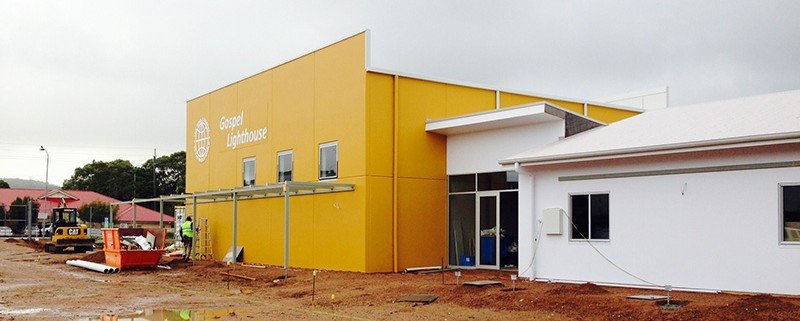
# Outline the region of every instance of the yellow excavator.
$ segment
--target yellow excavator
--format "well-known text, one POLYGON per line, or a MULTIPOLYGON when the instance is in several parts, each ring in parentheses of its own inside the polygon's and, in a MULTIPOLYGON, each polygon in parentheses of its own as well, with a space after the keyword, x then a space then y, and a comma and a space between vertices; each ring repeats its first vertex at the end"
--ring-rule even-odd
POLYGON ((77 252, 87 252, 93 249, 94 240, 88 237, 87 225, 77 223, 78 210, 74 208, 53 208, 53 212, 51 216, 51 226, 47 232, 51 234, 51 240, 44 245, 45 252, 58 253, 62 252, 66 249, 72 247, 77 252))

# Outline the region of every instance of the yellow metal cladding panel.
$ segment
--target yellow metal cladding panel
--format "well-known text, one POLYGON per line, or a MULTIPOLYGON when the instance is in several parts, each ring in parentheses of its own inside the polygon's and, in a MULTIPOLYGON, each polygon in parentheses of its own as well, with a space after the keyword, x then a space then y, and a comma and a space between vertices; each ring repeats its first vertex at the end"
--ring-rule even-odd
POLYGON ((516 106, 529 103, 546 101, 581 115, 583 114, 583 103, 572 102, 554 99, 532 96, 528 96, 510 93, 501 92, 500 97, 500 104, 501 108, 516 106))
POLYGON ((271 73, 262 73, 237 83, 238 105, 240 109, 245 111, 246 115, 244 120, 247 124, 255 127, 250 127, 242 126, 249 131, 258 130, 263 128, 267 128, 267 138, 261 143, 246 143, 236 148, 237 154, 237 158, 241 160, 250 157, 256 157, 256 184, 263 185, 277 181, 275 168, 276 161, 274 157, 271 157, 270 149, 264 147, 264 142, 269 146, 271 133, 269 131, 269 104, 271 100, 271 73))
MULTIPOLYGON (((198 122, 202 119, 205 119, 205 123, 211 126, 211 122, 208 115, 209 111, 209 98, 205 96, 187 103, 187 117, 186 136, 187 142, 186 155, 186 172, 187 178, 192 178, 186 180, 186 191, 190 192, 205 191, 208 184, 209 162, 206 158, 201 164, 196 155, 196 147, 202 147, 206 145, 203 140, 207 138, 206 131, 212 129, 203 125, 198 129, 198 122), (195 133, 199 129, 202 132, 195 133)), ((209 146, 213 149, 215 146, 209 146)))
POLYGON ((201 219, 207 217, 212 237, 211 243, 215 260, 222 260, 232 243, 232 209, 229 203, 212 203, 198 206, 198 215, 201 219))
POLYGON ((613 108, 592 105, 588 105, 588 116, 606 123, 611 123, 627 118, 640 114, 638 112, 613 108))
POLYGON ((271 128, 270 147, 275 148, 272 157, 277 158, 276 151, 292 149, 294 153, 294 180, 301 181, 316 181, 318 177, 318 158, 318 147, 315 141, 313 124, 315 119, 314 92, 315 88, 314 59, 313 55, 308 55, 278 67, 274 69, 273 84, 273 102, 271 109, 271 128))
POLYGON ((438 266, 442 259, 447 260, 447 247, 446 180, 410 179, 402 178, 398 181, 399 187, 398 214, 398 243, 399 269, 404 269, 408 267, 429 266, 438 266))
MULTIPOLYGON (((289 222, 290 226, 289 239, 289 264, 294 267, 318 267, 315 265, 314 238, 315 221, 314 212, 314 196, 309 197, 297 197, 291 200, 290 207, 290 215, 289 222)), ((280 215, 280 226, 283 226, 283 216, 280 215)), ((281 233, 281 245, 282 243, 283 233, 281 233)), ((282 254, 283 247, 279 247, 282 254)), ((284 212, 280 211, 281 215, 284 212)))
POLYGON ((495 91, 447 84, 446 89, 446 113, 447 117, 452 117, 496 109, 496 96, 495 91))
MULTIPOLYGON (((222 129, 221 124, 222 120, 239 116, 242 110, 237 106, 237 92, 238 86, 228 86, 212 93, 209 96, 210 100, 209 121, 212 130, 211 141, 211 149, 209 155, 208 161, 211 168, 209 172, 209 185, 215 188, 231 188, 241 186, 241 159, 239 159, 237 151, 228 146, 228 138, 230 134, 235 134, 236 129, 222 129)), ((245 111, 246 114, 244 118, 250 117, 248 111, 245 111)))
POLYGON ((440 83, 400 77, 398 93, 399 98, 398 105, 398 176, 403 177, 432 178, 444 179, 446 171, 446 136, 425 132, 426 119, 438 119, 446 117, 446 96, 447 86, 440 83))
MULTIPOLYGON (((245 249, 244 256, 244 261, 249 263, 274 264, 279 264, 280 259, 276 260, 274 255, 277 248, 282 248, 283 243, 277 244, 268 242, 270 233, 275 233, 270 215, 268 215, 268 211, 276 211, 275 206, 268 207, 268 203, 279 203, 269 199, 260 199, 243 201, 238 203, 238 230, 237 243, 245 249)), ((232 209, 228 207, 228 216, 232 218, 232 209)), ((216 213, 224 217, 226 213, 216 213)))
MULTIPOLYGON (((321 267, 325 269, 336 270, 365 271, 366 243, 365 228, 366 188, 352 192, 334 193, 314 195, 313 220, 312 230, 314 238, 302 238, 298 242, 313 243, 313 265, 308 266, 321 267)), ((339 180, 343 183, 351 183, 360 186, 366 186, 366 178, 362 177, 339 180)), ((298 215, 305 215, 308 213, 298 213, 298 215)))
POLYGON ((365 34, 360 34, 338 44, 334 46, 327 47, 313 54, 315 67, 314 90, 314 132, 316 144, 334 141, 339 141, 339 177, 348 177, 364 175, 366 171, 366 115, 365 111, 366 91, 366 76, 364 71, 365 51, 365 34))
POLYGON ((394 116, 393 103, 394 83, 393 76, 390 75, 368 72, 366 78, 367 100, 366 113, 367 117, 366 128, 367 138, 366 142, 367 162, 367 175, 391 176, 393 171, 393 134, 394 116))
POLYGON ((392 235, 393 231, 392 226, 392 179, 389 177, 373 177, 367 177, 366 240, 366 272, 391 272, 393 269, 393 250, 392 245, 393 239, 392 235))

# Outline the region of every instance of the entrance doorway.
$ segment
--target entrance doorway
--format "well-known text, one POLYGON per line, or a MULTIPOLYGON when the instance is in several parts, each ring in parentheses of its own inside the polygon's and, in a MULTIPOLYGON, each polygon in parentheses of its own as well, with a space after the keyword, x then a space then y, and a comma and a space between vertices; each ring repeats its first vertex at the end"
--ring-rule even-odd
POLYGON ((515 268, 517 264, 517 252, 518 204, 518 192, 477 192, 476 221, 478 239, 476 241, 479 255, 477 267, 493 269, 506 268, 515 268))
POLYGON ((512 172, 497 172, 450 176, 449 212, 449 265, 454 266, 493 269, 509 268, 513 269, 517 267, 518 198, 516 175, 512 172))
POLYGON ((478 241, 477 239, 479 257, 477 267, 482 268, 499 268, 499 262, 497 258, 499 257, 499 239, 498 234, 499 208, 500 202, 498 202, 499 192, 482 192, 477 194, 477 211, 476 215, 477 223, 477 231, 478 241))

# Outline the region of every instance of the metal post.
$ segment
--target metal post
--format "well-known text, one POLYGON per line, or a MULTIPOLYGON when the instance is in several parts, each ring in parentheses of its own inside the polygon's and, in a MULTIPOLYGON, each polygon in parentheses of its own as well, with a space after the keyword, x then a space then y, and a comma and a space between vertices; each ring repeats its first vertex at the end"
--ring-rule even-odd
POLYGON ((113 206, 115 205, 109 204, 109 211, 108 215, 109 221, 109 228, 113 228, 113 206))
POLYGON ((231 264, 236 263, 237 242, 238 212, 238 195, 235 191, 233 194, 233 222, 232 253, 231 264))
MULTIPOLYGON (((197 197, 194 195, 192 203, 192 213, 193 219, 196 223, 198 227, 200 223, 199 217, 197 214, 197 197)), ((191 253, 197 257, 198 249, 200 246, 197 241, 192 241, 192 249, 191 253)), ((203 237, 202 241, 205 245, 208 242, 207 237, 203 237)), ((187 216, 184 212, 184 222, 187 216)), ((204 235, 208 235, 207 230, 205 230, 204 235)), ((207 223, 206 226, 201 227, 207 229, 208 229, 207 223)), ((213 262, 213 258, 209 258, 212 260, 213 262)), ((194 224, 193 227, 194 229, 194 224)), ((205 250, 204 253, 205 255, 205 250)))
POLYGON ((90 209, 90 214, 89 223, 92 228, 94 227, 93 220, 93 209, 92 207, 88 208, 90 209))
POLYGON ((285 221, 284 228, 284 277, 288 279, 289 257, 289 198, 290 196, 288 188, 288 183, 284 182, 283 187, 285 211, 284 216, 285 221))
MULTIPOLYGON (((47 205, 48 201, 48 195, 47 197, 49 186, 49 152, 42 146, 40 146, 40 151, 44 151, 46 154, 46 173, 45 190, 44 201, 45 205, 43 209, 44 213, 48 213, 47 205)), ((37 217, 37 222, 38 220, 38 215, 37 217)))
POLYGON ((27 219, 28 236, 28 240, 32 240, 32 228, 31 224, 32 212, 32 203, 29 199, 26 205, 27 219))
POLYGON ((157 190, 156 171, 156 150, 154 147, 153 162, 153 197, 157 197, 158 195, 157 190))
POLYGON ((133 226, 131 227, 136 227, 137 219, 137 211, 135 201, 135 199, 131 201, 131 205, 133 210, 133 226))
POLYGON ((160 200, 159 203, 159 209, 160 215, 159 228, 163 228, 164 215, 163 211, 163 207, 164 205, 163 200, 160 200))

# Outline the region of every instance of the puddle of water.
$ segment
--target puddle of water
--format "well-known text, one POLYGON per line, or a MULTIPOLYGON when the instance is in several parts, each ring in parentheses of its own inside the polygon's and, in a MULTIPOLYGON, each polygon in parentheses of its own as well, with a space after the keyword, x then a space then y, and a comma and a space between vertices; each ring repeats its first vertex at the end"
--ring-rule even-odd
POLYGON ((103 315, 98 318, 87 318, 76 320, 77 321, 166 321, 188 321, 211 320, 217 320, 224 317, 249 317, 238 310, 230 309, 218 309, 216 310, 143 310, 136 313, 123 315, 103 315))

